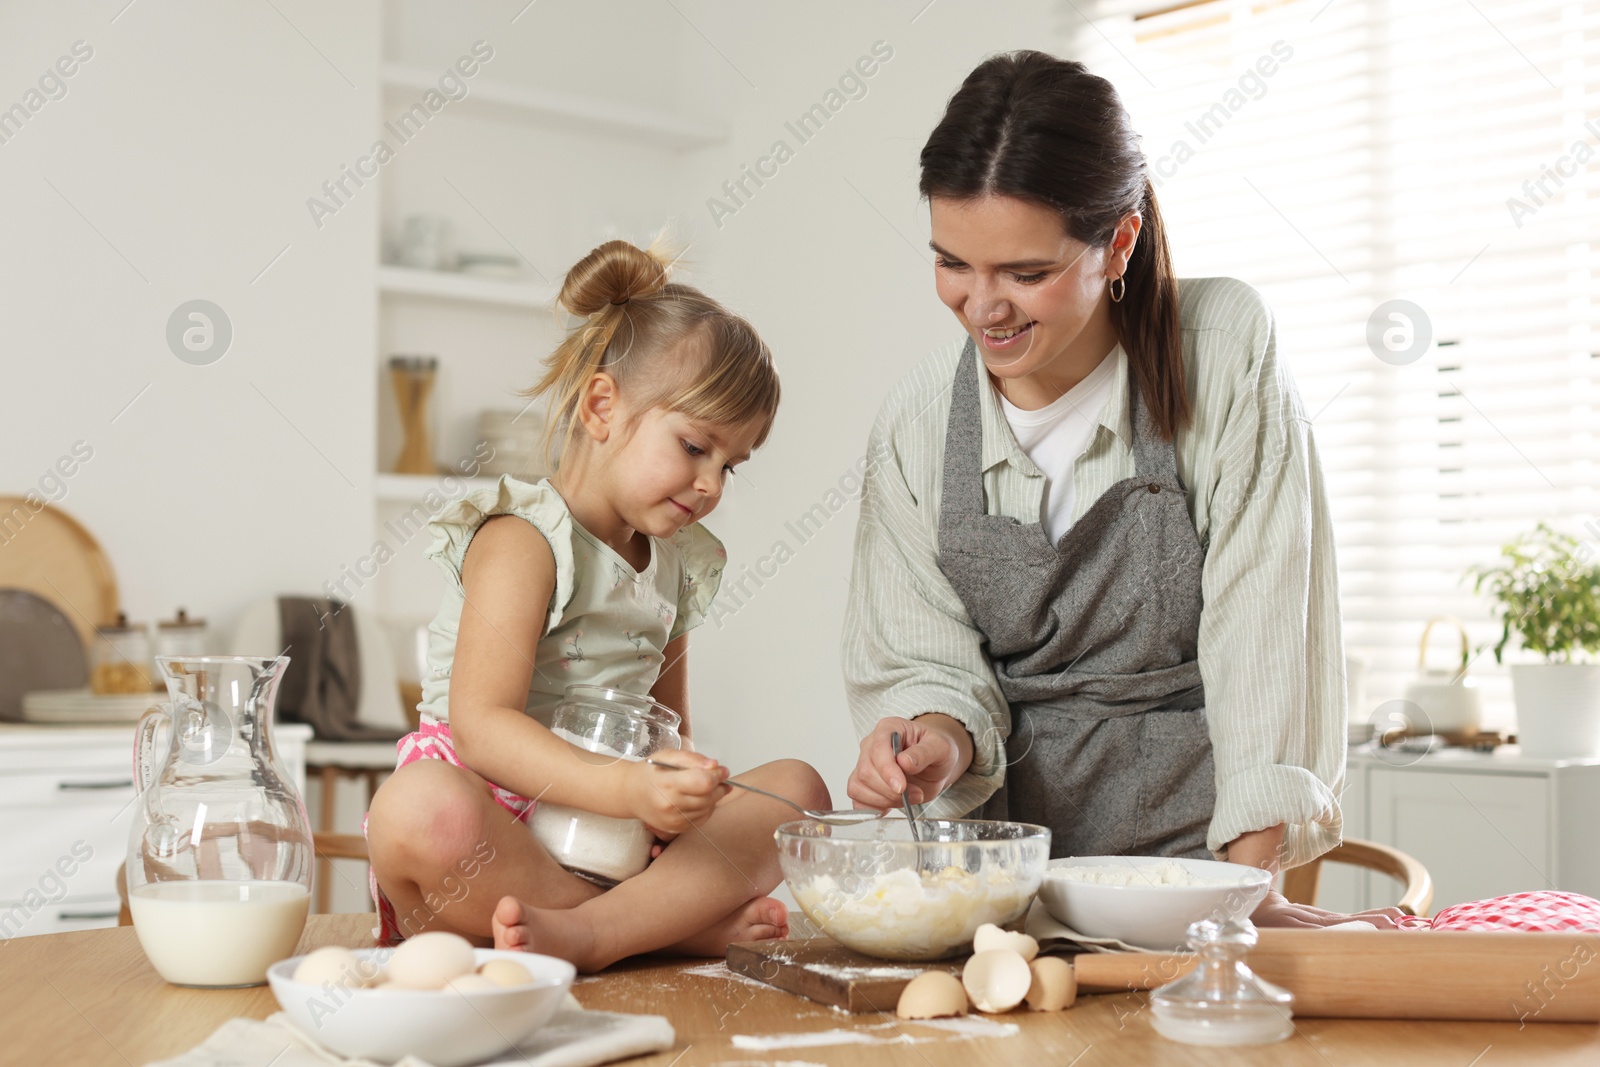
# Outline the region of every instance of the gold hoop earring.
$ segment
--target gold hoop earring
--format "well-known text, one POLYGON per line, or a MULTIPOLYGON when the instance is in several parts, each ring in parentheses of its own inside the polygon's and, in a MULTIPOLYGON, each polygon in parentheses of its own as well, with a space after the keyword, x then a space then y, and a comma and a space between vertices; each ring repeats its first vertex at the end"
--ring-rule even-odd
POLYGON ((1126 287, 1125 278, 1119 277, 1111 280, 1108 287, 1110 292, 1112 302, 1120 302, 1125 295, 1126 287))

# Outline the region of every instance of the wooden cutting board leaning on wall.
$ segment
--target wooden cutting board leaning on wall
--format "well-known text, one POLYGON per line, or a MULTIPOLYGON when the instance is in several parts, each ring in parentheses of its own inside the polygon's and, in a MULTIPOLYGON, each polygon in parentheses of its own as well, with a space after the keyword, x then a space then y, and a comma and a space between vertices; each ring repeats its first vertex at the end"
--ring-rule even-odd
POLYGON ((23 497, 0 496, 0 579, 0 587, 27 590, 55 604, 78 631, 86 650, 94 645, 97 627, 115 623, 120 605, 116 578, 107 555, 90 532, 63 510, 46 503, 36 504, 23 497))

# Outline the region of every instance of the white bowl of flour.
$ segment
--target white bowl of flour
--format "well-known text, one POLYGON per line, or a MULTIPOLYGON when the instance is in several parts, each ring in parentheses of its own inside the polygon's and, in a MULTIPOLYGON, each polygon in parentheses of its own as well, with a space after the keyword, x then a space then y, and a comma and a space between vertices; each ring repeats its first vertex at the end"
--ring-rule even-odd
POLYGON ((1115 938, 1134 946, 1156 950, 1183 949, 1189 924, 1209 917, 1220 921, 1248 918, 1267 893, 1273 879, 1269 872, 1248 866, 1215 861, 1158 857, 1098 856, 1050 860, 1037 896, 1051 916, 1068 927, 1091 937, 1115 938))

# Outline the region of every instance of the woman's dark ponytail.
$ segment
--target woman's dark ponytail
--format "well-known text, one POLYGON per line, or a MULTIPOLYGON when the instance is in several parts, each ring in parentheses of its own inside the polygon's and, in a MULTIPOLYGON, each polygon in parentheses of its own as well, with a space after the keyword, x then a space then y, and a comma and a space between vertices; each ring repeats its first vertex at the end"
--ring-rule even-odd
POLYGON ((1170 439, 1192 417, 1185 382, 1176 282, 1164 227, 1137 134, 1111 82, 1090 73, 1084 65, 1035 51, 1018 51, 990 57, 970 73, 922 149, 920 190, 923 196, 967 199, 989 195, 1009 196, 1039 203, 1060 213, 1068 235, 1091 246, 1108 247, 1119 221, 1134 210, 1142 214, 1141 229, 1125 274, 1126 294, 1111 306, 1112 322, 1144 401, 1164 437, 1170 439))
POLYGON ((1171 439, 1176 430, 1187 424, 1191 413, 1185 384, 1177 288, 1169 248, 1153 185, 1147 177, 1141 207, 1141 230, 1124 276, 1126 288, 1122 299, 1110 305, 1111 320, 1126 353, 1141 396, 1165 438, 1171 439))

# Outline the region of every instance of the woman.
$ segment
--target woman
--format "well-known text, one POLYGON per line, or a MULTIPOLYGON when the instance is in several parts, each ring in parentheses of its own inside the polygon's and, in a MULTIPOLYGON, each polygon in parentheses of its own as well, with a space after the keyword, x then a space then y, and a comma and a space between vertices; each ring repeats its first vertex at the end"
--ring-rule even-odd
MULTIPOLYGON (((1213 857, 1275 870, 1309 861, 1339 842, 1345 730, 1342 649, 1332 533, 1318 459, 1299 397, 1276 352, 1272 317, 1253 288, 1229 278, 1176 280, 1146 162, 1113 86, 1082 67, 1035 51, 993 56, 969 75, 921 152, 921 191, 930 203, 937 292, 969 335, 959 354, 935 355, 904 379, 881 408, 868 455, 883 457, 866 479, 843 646, 847 688, 863 746, 848 792, 860 807, 898 807, 902 789, 930 815, 1020 819, 1052 827, 1054 855, 1126 854, 1213 857), (898 731, 906 746, 896 759, 889 738, 898 731)), ((1254 915, 1258 924, 1320 926, 1349 917, 1288 903, 1274 891, 1254 915)), ((1362 916, 1387 927, 1400 913, 1389 909, 1362 916)))

